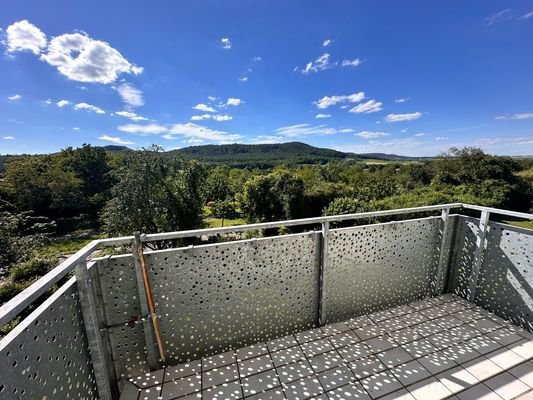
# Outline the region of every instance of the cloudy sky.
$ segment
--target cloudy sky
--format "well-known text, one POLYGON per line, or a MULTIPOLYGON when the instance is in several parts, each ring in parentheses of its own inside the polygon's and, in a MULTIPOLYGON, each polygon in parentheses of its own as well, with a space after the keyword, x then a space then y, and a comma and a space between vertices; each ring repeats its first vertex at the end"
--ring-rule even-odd
POLYGON ((452 146, 475 145, 495 154, 533 154, 533 3, 529 1, 435 1, 269 0, 207 0, 115 2, 96 0, 90 2, 3 0, 0 23, 0 153, 36 153, 56 151, 67 146, 119 144, 137 148, 156 143, 167 149, 210 143, 266 143, 296 141, 353 152, 383 152, 410 155, 433 155, 452 146))

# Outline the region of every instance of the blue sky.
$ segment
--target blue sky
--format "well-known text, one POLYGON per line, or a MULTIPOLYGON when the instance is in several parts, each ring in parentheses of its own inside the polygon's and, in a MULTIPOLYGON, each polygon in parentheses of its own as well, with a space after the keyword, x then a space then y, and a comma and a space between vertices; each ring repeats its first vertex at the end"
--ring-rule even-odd
POLYGON ((298 141, 344 151, 393 153, 417 156, 434 155, 452 146, 475 145, 495 154, 533 154, 533 4, 529 1, 351 1, 299 1, 271 0, 120 2, 94 0, 90 2, 4 0, 0 17, 0 153, 39 153, 56 151, 67 146, 121 144, 136 148, 156 143, 167 149, 210 143, 263 143, 298 141))

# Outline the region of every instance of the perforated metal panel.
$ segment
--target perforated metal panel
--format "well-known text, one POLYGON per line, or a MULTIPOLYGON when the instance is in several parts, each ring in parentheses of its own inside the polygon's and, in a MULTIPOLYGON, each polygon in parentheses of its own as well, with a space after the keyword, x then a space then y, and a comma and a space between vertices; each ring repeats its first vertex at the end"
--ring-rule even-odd
POLYGON ((0 341, 0 363, 2 367, 0 375, 0 399, 97 399, 96 388, 77 291, 75 280, 71 279, 57 291, 11 332, 0 341))
POLYGON ((310 233, 242 241, 155 252, 146 254, 147 265, 150 266, 152 282, 168 358, 177 362, 193 359, 300 331, 313 327, 318 319, 318 284, 319 274, 317 233, 310 233))
POLYGON ((431 295, 432 281, 436 275, 439 259, 439 254, 442 235, 442 220, 437 217, 331 230, 329 240, 329 254, 326 272, 326 292, 327 322, 331 323, 397 305, 405 304, 431 295))
POLYGON ((479 234, 479 219, 462 216, 458 216, 456 226, 456 235, 451 265, 451 276, 449 288, 450 292, 454 293, 464 298, 468 298, 469 288, 469 281, 472 271, 476 246, 476 241, 479 234))

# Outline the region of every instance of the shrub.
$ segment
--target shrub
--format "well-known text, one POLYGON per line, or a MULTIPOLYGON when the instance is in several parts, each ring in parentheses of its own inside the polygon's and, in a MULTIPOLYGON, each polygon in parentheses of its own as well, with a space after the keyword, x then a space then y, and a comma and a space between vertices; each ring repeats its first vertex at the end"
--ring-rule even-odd
POLYGON ((14 266, 10 268, 9 275, 12 281, 17 282, 21 282, 30 279, 34 277, 41 276, 45 274, 56 265, 56 260, 49 258, 33 258, 28 261, 19 263, 14 266))

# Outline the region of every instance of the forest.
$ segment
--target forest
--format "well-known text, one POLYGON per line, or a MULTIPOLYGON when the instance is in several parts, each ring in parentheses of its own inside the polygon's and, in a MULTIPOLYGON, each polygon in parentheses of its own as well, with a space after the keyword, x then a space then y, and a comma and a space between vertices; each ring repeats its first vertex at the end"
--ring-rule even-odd
POLYGON ((478 148, 454 148, 434 159, 413 162, 391 161, 371 163, 357 157, 341 157, 334 152, 319 153, 311 162, 302 162, 302 147, 276 155, 266 154, 266 161, 253 156, 249 165, 243 157, 237 166, 210 161, 204 156, 202 161, 192 159, 194 154, 169 153, 156 146, 136 151, 114 151, 89 145, 78 148, 67 148, 56 154, 4 158, 3 172, 0 176, 0 305, 55 266, 63 255, 74 252, 93 238, 132 234, 136 231, 147 233, 182 230, 205 227, 321 216, 456 202, 462 202, 526 212, 531 211, 533 203, 533 160, 488 155, 478 148), (283 160, 265 168, 271 160, 283 160))

